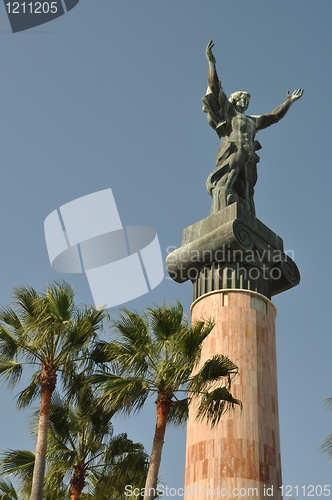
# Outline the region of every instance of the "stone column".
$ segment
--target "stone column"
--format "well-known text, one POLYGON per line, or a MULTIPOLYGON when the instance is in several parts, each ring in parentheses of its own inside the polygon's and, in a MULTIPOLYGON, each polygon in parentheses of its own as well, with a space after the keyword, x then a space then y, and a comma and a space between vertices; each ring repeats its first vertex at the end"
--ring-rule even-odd
POLYGON ((195 419, 195 408, 191 409, 187 430, 185 488, 187 492, 185 499, 207 500, 239 498, 261 500, 269 498, 280 499, 281 472, 277 385, 275 326, 276 309, 269 298, 274 295, 297 285, 300 279, 298 270, 294 262, 284 253, 282 240, 237 202, 184 230, 181 247, 168 256, 167 265, 170 276, 179 283, 191 279, 194 286, 194 301, 191 308, 192 320, 213 319, 216 325, 203 344, 201 364, 216 353, 227 355, 239 368, 240 374, 233 382, 231 391, 234 397, 242 401, 244 409, 236 408, 223 416, 215 429, 195 419))
POLYGON ((232 289, 207 293, 194 301, 192 308, 192 321, 213 317, 216 325, 203 345, 201 364, 216 352, 227 354, 229 358, 239 366, 241 375, 234 380, 231 391, 234 397, 241 400, 243 404, 242 411, 238 408, 225 414, 218 425, 213 429, 203 423, 198 423, 195 419, 194 411, 190 414, 187 430, 186 469, 185 484, 188 491, 192 493, 196 490, 195 496, 188 494, 187 498, 207 499, 236 497, 262 499, 267 497, 266 492, 271 492, 273 487, 273 499, 280 498, 281 475, 276 368, 275 325, 275 308, 271 301, 256 292, 232 289))

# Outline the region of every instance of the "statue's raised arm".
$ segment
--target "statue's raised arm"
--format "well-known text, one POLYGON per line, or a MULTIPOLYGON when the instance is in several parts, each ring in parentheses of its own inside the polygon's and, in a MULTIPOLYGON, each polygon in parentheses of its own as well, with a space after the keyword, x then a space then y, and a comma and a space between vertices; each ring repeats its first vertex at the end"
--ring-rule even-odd
POLYGON ((233 105, 229 102, 228 98, 224 92, 216 70, 216 59, 212 51, 214 44, 211 39, 206 48, 205 54, 208 61, 208 86, 206 94, 203 98, 203 111, 207 113, 208 123, 217 133, 220 138, 224 133, 221 128, 226 122, 226 121, 234 116, 235 112, 233 105))
POLYGON ((213 49, 214 44, 212 40, 210 40, 206 48, 205 54, 208 61, 208 84, 209 88, 214 95, 218 98, 221 86, 219 78, 217 74, 216 67, 216 59, 212 52, 212 47, 213 49))
POLYGON ((258 131, 268 127, 273 124, 281 120, 286 114, 290 107, 294 102, 302 97, 303 93, 303 89, 298 89, 291 94, 287 90, 286 97, 286 101, 274 109, 270 114, 266 114, 262 115, 256 119, 256 131, 258 131))

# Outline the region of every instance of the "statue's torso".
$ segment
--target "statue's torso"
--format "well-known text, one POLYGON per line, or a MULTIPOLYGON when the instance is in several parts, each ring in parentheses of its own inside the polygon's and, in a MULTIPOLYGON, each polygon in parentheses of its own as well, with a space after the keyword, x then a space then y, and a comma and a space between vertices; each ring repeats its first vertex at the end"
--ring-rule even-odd
POLYGON ((231 131, 225 139, 231 142, 240 143, 246 146, 250 151, 254 151, 254 143, 256 128, 254 119, 243 114, 237 112, 231 119, 231 131))

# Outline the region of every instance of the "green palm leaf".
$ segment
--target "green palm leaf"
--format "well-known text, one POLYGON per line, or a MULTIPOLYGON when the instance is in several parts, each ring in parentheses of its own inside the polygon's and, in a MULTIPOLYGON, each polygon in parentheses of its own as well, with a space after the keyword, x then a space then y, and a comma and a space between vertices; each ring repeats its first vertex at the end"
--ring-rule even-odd
POLYGON ((10 329, 6 327, 7 326, 3 324, 1 325, 0 326, 0 354, 1 358, 8 359, 12 359, 16 354, 18 347, 18 343, 14 336, 11 334, 10 329))
POLYGON ((203 420, 205 419, 210 423, 212 427, 219 423, 221 416, 232 408, 238 405, 242 408, 242 403, 238 400, 233 397, 226 387, 220 387, 206 394, 201 398, 198 406, 197 417, 195 417, 199 420, 203 420))
POLYGON ((40 371, 37 371, 32 377, 30 384, 23 390, 18 394, 17 401, 17 407, 20 409, 26 408, 28 406, 38 397, 40 397, 41 392, 40 388, 39 377, 40 371))
POLYGON ((328 436, 320 447, 325 454, 327 455, 331 462, 332 460, 332 434, 329 434, 328 436))
POLYGON ((18 494, 17 493, 12 483, 9 479, 4 479, 0 480, 0 500, 19 500, 18 494))
POLYGON ((181 400, 177 400, 171 407, 168 417, 167 422, 172 425, 181 425, 185 424, 188 418, 189 413, 189 409, 190 399, 186 398, 181 400))
POLYGON ((212 330, 214 326, 213 321, 207 320, 206 322, 198 321, 189 329, 184 330, 181 339, 179 339, 181 349, 187 356, 191 363, 195 363, 199 359, 203 342, 212 330))
POLYGON ((9 388, 13 388, 20 381, 22 373, 22 365, 16 361, 4 359, 0 360, 0 374, 7 384, 9 388))
POLYGON ((0 474, 11 474, 17 477, 21 480, 23 487, 30 487, 32 479, 33 471, 35 460, 35 454, 28 450, 5 450, 0 455, 0 474))
POLYGON ((100 402, 103 407, 109 406, 115 410, 127 413, 141 409, 149 394, 149 387, 147 381, 143 379, 133 378, 124 378, 111 373, 104 372, 93 375, 89 378, 90 383, 99 385, 103 395, 100 396, 100 402))
POLYGON ((216 354, 206 361, 198 373, 191 378, 189 384, 189 392, 198 393, 206 390, 208 386, 223 378, 227 378, 227 388, 229 389, 231 385, 231 378, 238 374, 238 367, 226 356, 216 354))
MULTIPOLYGON (((329 434, 325 440, 320 447, 320 448, 328 457, 331 462, 332 460, 332 434, 329 434)), ((326 399, 324 404, 328 410, 331 410, 332 408, 332 398, 328 398, 330 399, 326 399)))

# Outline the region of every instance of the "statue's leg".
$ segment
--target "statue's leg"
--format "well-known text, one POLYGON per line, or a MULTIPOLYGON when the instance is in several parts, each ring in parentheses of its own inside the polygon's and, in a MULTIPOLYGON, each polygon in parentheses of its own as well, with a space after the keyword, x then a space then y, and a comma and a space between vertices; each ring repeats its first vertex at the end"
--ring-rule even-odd
POLYGON ((238 165, 234 166, 236 167, 232 166, 225 186, 225 187, 231 190, 234 183, 235 182, 238 175, 239 174, 238 165))
POLYGON ((245 188, 246 193, 245 197, 247 206, 249 211, 255 215, 254 194, 254 187, 257 181, 257 161, 259 161, 259 156, 254 153, 250 156, 250 160, 247 164, 245 168, 246 186, 246 190, 245 188))
POLYGON ((225 185, 227 192, 226 196, 226 200, 227 206, 235 202, 240 198, 244 197, 244 192, 242 195, 238 191, 234 189, 234 185, 246 164, 248 158, 248 154, 245 148, 241 147, 229 157, 229 165, 230 171, 225 185))
POLYGON ((248 158, 248 154, 246 150, 241 146, 235 153, 231 154, 228 159, 230 172, 229 172, 227 180, 225 184, 225 187, 232 191, 233 185, 237 178, 242 168, 246 163, 248 158))

